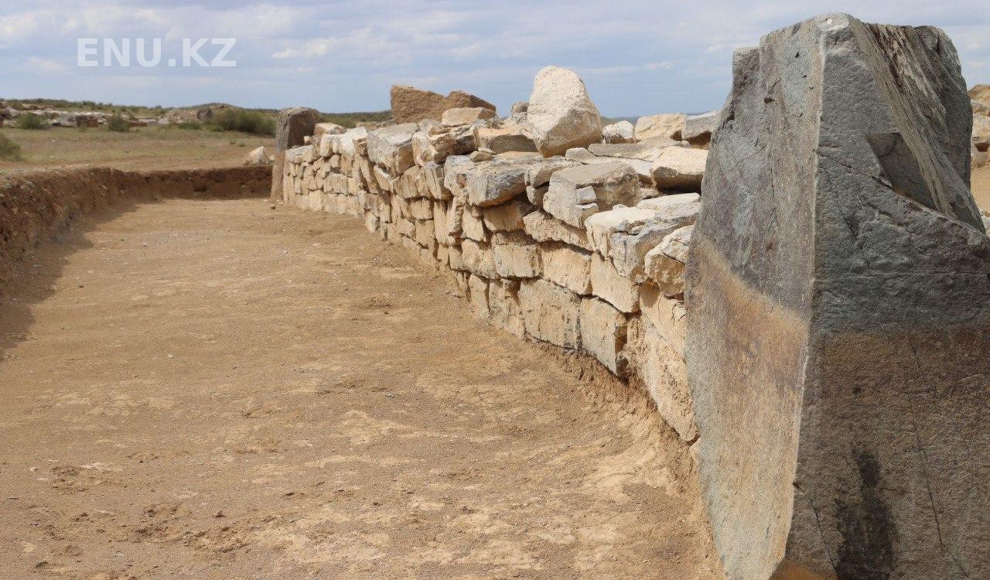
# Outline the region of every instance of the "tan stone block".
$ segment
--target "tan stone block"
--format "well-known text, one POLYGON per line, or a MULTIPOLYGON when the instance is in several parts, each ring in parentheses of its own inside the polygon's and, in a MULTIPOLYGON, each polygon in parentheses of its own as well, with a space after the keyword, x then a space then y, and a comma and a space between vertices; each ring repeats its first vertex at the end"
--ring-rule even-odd
POLYGON ((578 348, 580 344, 580 297, 566 289, 541 279, 523 280, 519 292, 519 301, 527 334, 538 340, 568 348, 578 348))
POLYGON ((628 328, 628 339, 623 356, 628 360, 633 375, 643 382, 652 399, 656 402, 660 415, 678 434, 683 441, 692 441, 697 437, 691 396, 688 384, 686 364, 670 343, 644 317, 634 317, 630 322, 628 328))
POLYGON ((626 342, 627 322, 626 316, 605 301, 595 298, 582 299, 580 320, 582 348, 597 359, 613 373, 618 374, 619 356, 626 342))
POLYGON ((539 249, 535 242, 523 233, 513 233, 499 232, 492 237, 491 245, 496 269, 499 276, 507 278, 531 278, 540 276, 542 270, 539 249))
POLYGON ((591 294, 592 290, 590 271, 591 263, 591 253, 576 247, 558 243, 541 244, 541 252, 543 271, 543 277, 578 294, 585 295, 591 294))
POLYGON ((639 285, 628 278, 621 276, 611 263, 603 259, 597 254, 592 254, 591 271, 592 290, 595 295, 607 301, 624 313, 633 313, 639 311, 639 285))

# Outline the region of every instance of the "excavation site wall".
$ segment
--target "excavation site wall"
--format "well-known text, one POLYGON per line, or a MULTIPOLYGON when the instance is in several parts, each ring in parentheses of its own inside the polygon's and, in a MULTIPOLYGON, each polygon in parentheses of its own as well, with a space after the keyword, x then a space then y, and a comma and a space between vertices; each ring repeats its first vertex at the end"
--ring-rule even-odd
POLYGON ((211 169, 147 171, 129 171, 110 168, 83 167, 10 172, 0 175, 0 288, 10 281, 15 263, 38 244, 60 232, 78 216, 95 209, 111 205, 121 200, 152 200, 173 197, 212 198, 258 197, 267 195, 270 184, 270 167, 243 167, 211 169))

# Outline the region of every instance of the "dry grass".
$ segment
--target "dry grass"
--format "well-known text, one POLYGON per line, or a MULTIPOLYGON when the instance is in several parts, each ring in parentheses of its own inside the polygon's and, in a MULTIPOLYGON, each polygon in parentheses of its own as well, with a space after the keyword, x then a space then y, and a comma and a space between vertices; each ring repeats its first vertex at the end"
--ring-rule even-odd
POLYGON ((272 139, 239 133, 189 130, 153 126, 134 128, 127 132, 110 132, 103 127, 87 129, 55 127, 45 131, 33 131, 10 128, 0 129, 0 133, 19 145, 23 156, 23 161, 0 161, 0 170, 89 164, 130 169, 166 169, 222 167, 239 165, 250 150, 262 145, 272 149, 272 139))

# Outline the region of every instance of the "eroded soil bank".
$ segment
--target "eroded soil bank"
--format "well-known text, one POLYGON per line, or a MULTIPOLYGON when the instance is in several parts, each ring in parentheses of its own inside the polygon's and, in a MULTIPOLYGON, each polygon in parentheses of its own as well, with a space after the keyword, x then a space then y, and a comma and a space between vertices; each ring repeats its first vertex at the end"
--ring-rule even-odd
POLYGON ((710 579, 715 561, 706 538, 687 450, 640 398, 620 392, 582 362, 564 359, 473 319, 467 306, 401 248, 384 245, 355 219, 268 208, 267 200, 172 200, 139 204, 126 202, 88 215, 58 244, 46 244, 17 266, 24 270, 0 306, 0 491, 0 578, 645 578, 710 579))

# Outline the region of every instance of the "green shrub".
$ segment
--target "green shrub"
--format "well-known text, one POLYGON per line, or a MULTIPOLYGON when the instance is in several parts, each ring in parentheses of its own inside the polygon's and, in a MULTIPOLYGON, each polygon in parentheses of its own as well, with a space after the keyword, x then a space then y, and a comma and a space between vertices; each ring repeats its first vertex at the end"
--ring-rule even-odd
POLYGON ((179 129, 192 130, 200 130, 202 127, 202 125, 199 121, 189 120, 187 121, 182 121, 176 125, 179 129))
POLYGON ((18 161, 23 160, 20 146, 5 135, 0 132, 0 160, 13 161, 18 161))
POLYGON ((126 132, 130 130, 131 126, 128 120, 117 114, 111 116, 107 119, 106 126, 109 131, 120 132, 126 132))
POLYGON ((32 113, 27 113, 19 115, 16 119, 15 124, 16 128, 31 130, 39 130, 48 129, 51 125, 42 117, 32 113))
POLYGON ((217 113, 208 121, 207 128, 214 131, 235 131, 264 136, 275 136, 275 122, 274 118, 258 112, 239 109, 227 109, 217 113))

